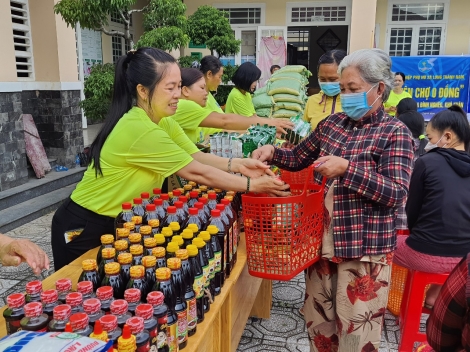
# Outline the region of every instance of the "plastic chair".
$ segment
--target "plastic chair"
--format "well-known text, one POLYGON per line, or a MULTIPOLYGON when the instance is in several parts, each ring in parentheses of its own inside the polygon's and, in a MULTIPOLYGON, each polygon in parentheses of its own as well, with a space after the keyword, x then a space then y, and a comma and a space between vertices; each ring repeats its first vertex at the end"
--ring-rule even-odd
POLYGON ((422 313, 430 314, 431 311, 423 306, 423 299, 426 289, 429 284, 436 284, 441 285, 445 282, 449 275, 450 274, 435 274, 422 272, 414 270, 409 270, 400 311, 400 323, 401 341, 398 350, 400 352, 409 352, 413 351, 414 342, 426 342, 426 333, 419 333, 420 322, 422 313))

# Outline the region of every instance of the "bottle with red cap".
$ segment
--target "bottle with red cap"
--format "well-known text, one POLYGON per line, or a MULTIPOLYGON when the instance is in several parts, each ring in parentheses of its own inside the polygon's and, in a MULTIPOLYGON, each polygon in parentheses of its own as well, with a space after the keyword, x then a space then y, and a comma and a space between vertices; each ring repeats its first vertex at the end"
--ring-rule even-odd
MULTIPOLYGON (((190 213, 188 220, 188 226, 192 224, 198 225, 197 226, 198 229, 202 229, 204 226, 199 216, 199 212, 198 208, 194 207, 190 208, 189 209, 189 215, 190 213)), ((202 203, 196 202, 195 204, 199 203, 200 204, 202 205, 202 203)))
POLYGON ((157 215, 160 222, 160 230, 162 229, 163 225, 162 226, 164 218, 165 220, 166 214, 166 210, 163 205, 164 202, 163 199, 156 199, 153 204, 157 207, 156 208, 155 211, 157 215))
POLYGON ((166 213, 168 206, 170 206, 171 205, 169 199, 169 195, 166 193, 162 193, 160 197, 160 198, 162 201, 162 206, 166 213))
POLYGON ((217 205, 216 209, 220 210, 221 214, 221 218, 227 225, 228 230, 226 247, 225 250, 227 254, 226 257, 226 269, 225 274, 227 278, 229 276, 234 264, 233 257, 233 242, 234 238, 233 233, 234 222, 235 220, 230 211, 229 212, 230 205, 225 203, 223 198, 222 203, 217 205))
POLYGON ((145 208, 147 204, 151 204, 150 199, 150 194, 147 192, 142 192, 141 194, 142 204, 144 208, 145 208))
POLYGON ((146 273, 144 265, 136 265, 131 267, 130 272, 130 279, 127 286, 127 290, 132 288, 137 289, 140 291, 139 299, 146 303, 146 296, 149 291, 149 287, 146 278, 146 273))
POLYGON ((100 278, 103 279, 105 275, 105 271, 104 269, 106 264, 115 262, 116 255, 116 251, 115 248, 104 248, 102 251, 102 260, 98 267, 98 273, 100 278))
POLYGON ((72 309, 72 314, 83 312, 83 305, 82 307, 83 301, 83 297, 81 293, 77 292, 70 292, 66 297, 66 304, 70 305, 72 309))
POLYGON ((157 327, 157 321, 154 317, 153 312, 153 306, 150 304, 140 304, 136 309, 135 313, 137 317, 143 318, 144 322, 144 326, 145 330, 149 332, 150 338, 150 347, 153 352, 157 349, 157 334, 158 336, 157 327))
POLYGON ((189 193, 190 197, 188 201, 188 208, 193 208, 195 203, 198 201, 198 197, 199 195, 197 191, 192 191, 189 193))
POLYGON ((133 258, 132 264, 135 265, 141 265, 142 261, 143 253, 143 246, 141 245, 131 245, 130 248, 130 253, 132 254, 133 258))
POLYGON ((115 315, 117 317, 118 325, 121 329, 123 328, 125 323, 126 323, 127 319, 133 316, 128 310, 129 309, 129 305, 127 301, 123 299, 117 299, 112 302, 110 307, 111 311, 111 314, 115 315))
POLYGON ((211 216, 210 213, 211 210, 209 209, 208 204, 208 196, 206 197, 200 197, 198 200, 198 202, 203 203, 204 207, 203 209, 204 211, 205 218, 209 220, 211 216))
POLYGON ((113 262, 105 265, 105 276, 102 282, 102 286, 111 286, 113 289, 113 297, 116 299, 122 299, 124 295, 125 286, 122 279, 121 274, 121 267, 119 263, 113 262))
POLYGON ((38 280, 34 280, 27 283, 25 288, 26 294, 26 303, 35 302, 41 302, 41 296, 42 290, 43 292, 42 282, 38 280))
POLYGON ((100 236, 101 246, 98 251, 97 256, 97 262, 98 264, 101 263, 102 259, 101 253, 104 248, 113 248, 114 240, 115 239, 113 235, 107 234, 100 236))
POLYGON ((84 300, 83 305, 84 312, 88 315, 89 319, 89 323, 93 328, 95 324, 104 314, 105 314, 103 310, 101 310, 101 302, 99 299, 95 298, 91 298, 84 300))
MULTIPOLYGON (((167 340, 167 332, 168 312, 168 308, 164 302, 164 296, 162 292, 158 291, 153 291, 148 294, 147 299, 148 304, 151 304, 153 316, 157 322, 156 333, 157 331, 156 340, 156 346, 158 352, 169 352, 169 348, 167 340)), ((148 330, 151 331, 150 327, 148 330)))
POLYGON ((179 219, 182 228, 186 227, 187 226, 188 216, 185 212, 183 206, 183 202, 179 201, 175 201, 174 205, 176 208, 176 213, 180 220, 179 219))
POLYGON ((198 215, 197 215, 201 223, 200 231, 202 231, 206 229, 209 222, 210 218, 206 218, 206 216, 204 210, 204 205, 203 203, 198 201, 198 202, 195 203, 195 208, 199 209, 198 210, 198 215))
POLYGON ((151 238, 152 240, 154 237, 154 235, 152 231, 152 227, 148 225, 145 225, 141 227, 140 232, 142 244, 144 244, 146 240, 151 238))
POLYGON ((98 288, 96 292, 97 297, 101 302, 101 309, 106 313, 104 314, 109 314, 110 312, 110 306, 113 300, 114 300, 113 295, 113 287, 109 286, 103 286, 99 288, 98 288))
POLYGON ((53 308, 53 319, 49 322, 48 326, 48 330, 51 332, 61 332, 65 331, 65 327, 68 322, 71 315, 71 309, 70 305, 65 304, 61 304, 53 308))
MULTIPOLYGON (((217 195, 214 193, 209 193, 208 196, 208 203, 207 205, 210 211, 216 209, 217 203, 217 195)), ((211 215, 212 217, 212 214, 211 215)))
POLYGON ((89 299, 92 298, 96 298, 96 296, 94 292, 93 291, 93 283, 89 281, 84 281, 77 283, 77 292, 79 292, 82 294, 83 300, 89 299))
POLYGON ((55 282, 55 286, 58 293, 58 299, 60 303, 65 304, 65 300, 68 293, 72 292, 72 281, 68 278, 62 278, 64 279, 60 279, 55 282))
POLYGON ((225 280, 226 260, 227 256, 227 252, 225 248, 227 248, 228 230, 225 226, 220 217, 220 210, 215 209, 211 211, 212 217, 211 223, 207 229, 211 236, 211 243, 214 254, 215 262, 215 295, 219 294, 225 280))
POLYGON ((91 334, 93 333, 93 329, 89 324, 89 318, 87 314, 85 313, 75 313, 70 316, 70 323, 72 327, 72 331, 77 334, 81 336, 87 337, 91 334))
POLYGON ((122 330, 118 326, 118 321, 116 316, 111 314, 103 316, 99 319, 103 330, 107 332, 109 340, 112 340, 113 342, 114 347, 117 348, 118 339, 122 334, 122 330))
POLYGON ((162 193, 160 188, 154 188, 152 192, 153 194, 150 199, 150 203, 153 204, 155 200, 160 198, 161 193, 162 193))
MULTIPOLYGON (((143 224, 145 225, 149 225, 149 221, 154 220, 158 220, 158 228, 160 227, 160 223, 162 219, 160 215, 158 214, 157 209, 157 205, 153 203, 146 205, 146 210, 143 219, 143 224)), ((162 201, 157 202, 162 204, 162 201)))
POLYGON ((175 311, 176 300, 175 289, 171 279, 171 269, 167 268, 158 268, 156 271, 156 276, 157 282, 153 290, 161 292, 164 296, 164 302, 167 307, 167 342, 169 347, 169 351, 178 351, 178 336, 177 332, 178 328, 178 317, 175 311))
POLYGON ((133 211, 132 210, 132 204, 129 202, 124 202, 126 203, 122 203, 122 210, 115 219, 114 225, 116 237, 116 239, 119 239, 117 231, 118 228, 124 228, 124 223, 129 222, 131 222, 134 215, 133 211))
POLYGON ((176 257, 181 260, 181 271, 183 275, 185 288, 184 286, 183 296, 185 300, 187 308, 187 324, 188 336, 191 336, 195 334, 197 330, 197 321, 198 321, 196 296, 195 292, 193 288, 194 280, 194 275, 189 262, 188 257, 188 250, 184 249, 176 251, 176 257))
POLYGON ((56 290, 54 289, 50 289, 52 290, 46 290, 41 293, 41 301, 43 305, 43 311, 48 317, 48 323, 52 320, 53 316, 53 310, 58 304, 59 306, 58 298, 58 294, 56 290))
POLYGON ((143 217, 145 212, 145 208, 143 205, 143 203, 142 198, 134 198, 133 201, 133 205, 132 210, 134 215, 143 217))
POLYGON ((157 262, 156 257, 152 256, 153 255, 144 256, 142 262, 145 269, 145 279, 147 288, 147 292, 142 296, 147 297, 148 291, 149 293, 155 284, 156 280, 155 276, 156 264, 157 262))
POLYGON ((172 192, 172 196, 170 200, 170 205, 175 205, 175 202, 179 201, 179 197, 182 195, 180 190, 176 189, 175 188, 172 192))
POLYGON ((221 202, 226 205, 226 209, 228 214, 232 221, 232 247, 233 259, 232 268, 234 267, 237 261, 237 255, 238 243, 240 234, 239 227, 238 214, 236 210, 234 209, 233 205, 232 196, 226 196, 221 202))
POLYGON ((150 334, 146 329, 145 331, 144 318, 135 316, 137 317, 132 317, 127 320, 126 324, 129 328, 131 332, 135 337, 136 341, 136 347, 135 352, 149 352, 151 347, 150 346, 150 334))
POLYGON ((24 310, 25 316, 20 320, 20 326, 22 330, 40 332, 46 332, 49 319, 47 315, 43 313, 43 305, 39 302, 32 302, 24 305, 24 310))
MULTIPOLYGON (((182 224, 180 223, 180 219, 179 217, 176 213, 176 209, 177 210, 175 206, 169 206, 167 209, 167 216, 163 224, 164 227, 172 227, 169 225, 173 222, 177 223, 181 230, 182 224)), ((173 229, 173 233, 175 234, 175 232, 173 229)))
POLYGON ((187 308, 186 301, 184 297, 186 286, 183 275, 181 269, 181 260, 177 258, 171 258, 167 260, 168 268, 171 270, 172 280, 174 286, 175 302, 175 311, 177 315, 178 319, 178 330, 177 328, 179 350, 185 348, 187 344, 188 335, 188 331, 187 308))
POLYGON ((141 300, 141 290, 137 288, 129 288, 125 290, 124 297, 128 304, 128 312, 129 312, 133 315, 135 315, 135 310, 138 305, 142 303, 141 300))
POLYGON ((24 313, 25 297, 23 294, 18 293, 14 293, 7 297, 7 302, 8 308, 4 310, 3 315, 6 322, 6 326, 7 334, 10 335, 16 332, 20 329, 20 322, 25 315, 24 313))
POLYGON ((82 273, 79 278, 77 282, 86 281, 91 281, 93 284, 93 290, 96 291, 96 289, 100 286, 101 282, 101 278, 98 272, 98 270, 96 260, 92 259, 86 259, 82 261, 82 273))
POLYGON ((183 204, 183 210, 187 216, 189 215, 188 198, 186 196, 182 195, 180 197, 179 195, 178 201, 182 202, 183 204))

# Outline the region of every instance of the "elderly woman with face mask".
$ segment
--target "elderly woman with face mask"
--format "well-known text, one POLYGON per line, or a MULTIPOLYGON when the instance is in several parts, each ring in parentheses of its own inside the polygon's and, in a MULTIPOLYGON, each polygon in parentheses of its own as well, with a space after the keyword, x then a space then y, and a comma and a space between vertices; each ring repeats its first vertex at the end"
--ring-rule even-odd
POLYGON ((390 57, 380 49, 369 49, 356 51, 343 59, 339 66, 342 112, 333 114, 320 122, 317 128, 293 150, 284 150, 265 145, 253 153, 253 157, 291 171, 298 171, 314 163, 318 183, 323 176, 328 179, 325 190, 325 229, 322 246, 322 258, 306 271, 306 298, 304 310, 312 351, 323 351, 327 345, 329 350, 350 351, 379 350, 383 319, 387 304, 391 260, 396 245, 395 214, 407 197, 413 158, 413 145, 411 133, 402 123, 384 112, 383 102, 387 100, 393 85, 390 57))

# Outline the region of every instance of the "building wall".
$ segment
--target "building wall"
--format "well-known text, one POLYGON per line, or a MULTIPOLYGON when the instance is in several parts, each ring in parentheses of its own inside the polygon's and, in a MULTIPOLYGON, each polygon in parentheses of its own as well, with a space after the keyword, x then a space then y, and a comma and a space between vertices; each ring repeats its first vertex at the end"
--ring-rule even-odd
POLYGON ((9 1, 0 1, 0 33, 2 46, 0 52, 0 82, 17 82, 16 69, 14 45, 12 34, 12 24, 9 1))

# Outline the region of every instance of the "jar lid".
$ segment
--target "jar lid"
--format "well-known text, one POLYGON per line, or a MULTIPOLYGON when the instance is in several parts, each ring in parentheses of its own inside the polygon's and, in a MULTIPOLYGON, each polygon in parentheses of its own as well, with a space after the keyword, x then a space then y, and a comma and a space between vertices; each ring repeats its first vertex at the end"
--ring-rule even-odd
POLYGON ((149 292, 147 296, 147 302, 152 305, 162 305, 164 302, 164 295, 162 292, 158 291, 151 291, 153 292, 149 292))
POLYGON ((112 244, 114 241, 114 236, 109 234, 105 234, 100 237, 100 240, 103 245, 110 244, 112 244))
POLYGON ((185 249, 181 249, 175 252, 176 256, 176 257, 180 259, 181 260, 187 260, 188 258, 188 251, 185 249))
MULTIPOLYGON (((171 237, 173 234, 173 230, 169 227, 164 227, 162 230, 162 235, 163 233, 164 237, 171 237)), ((179 228, 179 225, 180 224, 174 223, 178 225, 179 228)))
POLYGON ((151 319, 153 315, 153 306, 150 304, 141 304, 136 307, 135 314, 136 316, 141 317, 146 320, 151 319))
POLYGON ((145 226, 141 226, 140 230, 140 234, 143 235, 148 235, 152 233, 152 226, 144 225, 145 226))
POLYGON ((71 313, 72 309, 70 305, 66 304, 62 304, 53 308, 53 319, 55 320, 64 321, 68 320, 71 315, 71 313))
POLYGON ((142 259, 142 263, 145 268, 149 268, 157 266, 156 265, 156 257, 152 255, 153 256, 144 256, 142 259))
MULTIPOLYGON (((167 211, 169 214, 175 214, 176 212, 176 207, 174 206, 168 206, 167 211)), ((171 227, 171 224, 170 225, 171 227)))
POLYGON ((130 249, 130 253, 133 255, 142 255, 143 253, 143 246, 141 245, 137 245, 137 244, 135 245, 131 245, 129 249, 130 249))
POLYGON ((42 314, 43 310, 43 307, 41 303, 39 302, 31 302, 26 304, 25 304, 24 308, 25 314, 26 317, 30 318, 34 317, 38 317, 42 314))
POLYGON ((131 210, 132 206, 133 205, 129 202, 124 202, 126 203, 122 203, 122 209, 125 210, 131 210))
POLYGON ((102 257, 105 259, 111 259, 115 257, 116 252, 115 248, 106 248, 102 249, 102 257))
POLYGON ((174 232, 175 232, 180 230, 180 226, 178 222, 171 222, 169 226, 172 230, 174 232))
POLYGON ((38 280, 34 280, 27 283, 25 289, 27 294, 31 295, 33 294, 37 294, 41 292, 42 292, 42 282, 38 280))
POLYGON ((160 233, 161 234, 155 234, 154 237, 157 243, 157 245, 165 243, 165 239, 164 235, 160 233))
POLYGON ((58 298, 58 292, 54 289, 49 289, 51 290, 46 290, 41 293, 41 300, 43 304, 49 304, 57 302, 58 298))
POLYGON ((126 323, 129 327, 131 331, 132 334, 136 335, 140 333, 144 330, 144 319, 141 317, 139 317, 135 316, 137 317, 132 317, 128 319, 127 319, 126 323))
POLYGON ((183 231, 182 235, 181 235, 183 239, 192 239, 194 237, 193 230, 188 228, 184 230, 183 231))
POLYGON ((128 249, 128 242, 125 240, 116 240, 114 244, 114 248, 119 251, 123 251, 128 249))
POLYGON ((131 219, 134 224, 138 225, 142 224, 142 216, 133 216, 131 219))
POLYGON ((16 293, 9 295, 7 298, 7 303, 10 308, 19 308, 24 306, 25 304, 25 297, 23 294, 17 293, 16 293))
POLYGON ((193 223, 194 224, 188 224, 187 229, 189 229, 193 231, 193 233, 196 232, 200 231, 199 230, 199 229, 198 225, 193 223))
POLYGON ((113 298, 113 288, 110 286, 102 286, 98 288, 97 288, 96 292, 97 298, 101 300, 101 301, 108 300, 113 298))
POLYGON ((165 281, 170 279, 171 277, 171 271, 169 268, 165 267, 166 268, 160 268, 156 269, 156 278, 161 281, 165 281))
POLYGON ((72 330, 75 332, 81 330, 86 329, 87 326, 89 322, 89 318, 87 314, 85 313, 75 313, 70 316, 70 322, 72 326, 72 330))
POLYGON ((90 281, 82 281, 77 283, 77 291, 81 293, 84 295, 91 294, 93 291, 93 283, 90 281))
POLYGON ((144 241, 144 246, 147 247, 156 247, 157 245, 157 240, 155 238, 151 237, 147 238, 145 238, 144 241))
POLYGON ((133 201, 134 204, 142 204, 142 198, 134 198, 133 201))
POLYGON ((132 263, 133 255, 129 253, 120 253, 118 256, 118 261, 121 265, 128 264, 132 263))
POLYGON ((141 198, 144 199, 148 199, 150 196, 151 195, 147 192, 142 192, 141 194, 141 198))
POLYGON ((88 298, 90 299, 86 299, 83 303, 83 306, 85 313, 90 314, 96 314, 101 308, 101 302, 99 299, 93 298, 88 298))
POLYGON ((124 295, 125 300, 129 303, 134 303, 139 302, 139 301, 141 297, 141 293, 139 289, 134 288, 130 288, 125 290, 124 295))
POLYGON ((206 243, 204 242, 202 238, 198 237, 199 238, 194 238, 192 242, 194 246, 195 245, 198 249, 200 249, 204 247, 206 243))
POLYGON ((167 267, 171 269, 176 270, 181 268, 181 260, 178 258, 169 258, 167 261, 167 267))
POLYGON ((111 314, 101 316, 99 320, 101 324, 103 330, 109 333, 110 332, 112 332, 117 329, 118 321, 116 316, 111 314))
POLYGON ((156 257, 156 258, 160 258, 165 257, 166 253, 166 251, 164 247, 156 247, 152 249, 152 255, 156 257))
POLYGON ((114 275, 119 274, 120 270, 120 264, 116 262, 112 262, 110 263, 106 263, 104 268, 105 272, 105 274, 110 275, 114 275))
MULTIPOLYGON (((210 225, 207 227, 207 231, 212 235, 214 235, 218 233, 219 231, 216 225, 210 225)), ((220 216, 220 211, 218 210, 213 210, 211 211, 212 215, 217 217, 220 216)))
POLYGON ((130 230, 130 232, 133 232, 135 228, 135 223, 133 222, 125 222, 123 225, 124 228, 130 230))
POLYGON ((144 277, 145 275, 145 267, 142 265, 135 265, 130 268, 130 277, 134 279, 144 277))
POLYGON ((193 245, 189 245, 186 247, 187 253, 188 251, 188 256, 195 257, 193 256, 197 256, 198 252, 198 250, 197 246, 193 245))
POLYGON ((128 303, 126 300, 122 299, 119 299, 115 300, 111 303, 110 308, 111 314, 117 315, 121 315, 125 314, 128 310, 128 303))
POLYGON ((142 237, 140 233, 133 233, 129 235, 129 240, 131 244, 131 248, 133 244, 140 244, 141 242, 142 237))
POLYGON ((72 281, 68 278, 64 278, 56 281, 55 286, 58 292, 63 292, 70 291, 72 288, 72 281))
POLYGON ((160 225, 160 221, 157 219, 150 219, 152 220, 148 220, 148 225, 153 228, 158 228, 160 225))
POLYGON ((66 303, 73 307, 75 307, 81 305, 83 301, 83 297, 81 293, 79 292, 72 292, 66 295, 66 303))
POLYGON ((127 238, 129 236, 130 232, 131 231, 127 228, 117 228, 116 230, 118 238, 127 238))
POLYGON ((210 233, 207 231, 201 231, 199 235, 200 238, 206 242, 209 242, 211 237, 210 233))

